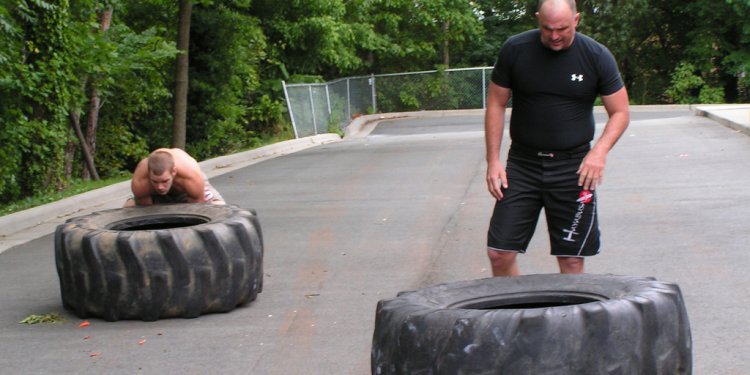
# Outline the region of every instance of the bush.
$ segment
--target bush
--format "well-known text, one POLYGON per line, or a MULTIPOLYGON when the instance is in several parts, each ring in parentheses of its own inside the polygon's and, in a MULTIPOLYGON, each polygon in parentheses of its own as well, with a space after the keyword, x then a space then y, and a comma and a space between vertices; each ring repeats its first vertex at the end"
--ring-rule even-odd
POLYGON ((672 75, 671 86, 666 90, 665 94, 672 103, 681 104, 714 103, 725 103, 723 89, 709 86, 701 76, 696 73, 696 69, 694 65, 689 63, 681 63, 677 67, 672 75))

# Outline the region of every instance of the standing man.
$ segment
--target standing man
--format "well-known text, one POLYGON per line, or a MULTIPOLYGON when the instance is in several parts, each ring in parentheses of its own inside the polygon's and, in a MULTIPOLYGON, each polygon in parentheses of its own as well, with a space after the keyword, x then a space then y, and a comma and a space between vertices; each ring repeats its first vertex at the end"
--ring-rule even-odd
POLYGON ((534 232, 541 209, 545 209, 552 254, 556 256, 561 273, 584 273, 584 257, 596 255, 600 247, 595 188, 602 182, 608 153, 626 129, 629 122, 628 96, 614 58, 608 49, 591 38, 576 32, 579 18, 574 0, 540 0, 536 15, 540 28, 513 36, 503 45, 492 74, 485 119, 485 131, 488 189, 496 201, 488 233, 488 254, 494 276, 512 276, 521 274, 516 259, 518 253, 524 253, 534 232), (604 132, 591 147, 595 129, 592 105, 599 94, 609 116, 604 132), (512 93, 513 98, 510 125, 511 144, 505 168, 500 160, 500 151, 504 128, 505 112, 512 93))
POLYGON ((197 161, 183 150, 176 148, 169 149, 161 148, 153 151, 150 155, 139 162, 134 172, 131 184, 133 196, 126 201, 124 207, 131 207, 136 205, 143 206, 167 203, 201 203, 206 202, 214 204, 225 204, 223 198, 209 183, 205 175, 201 170, 197 161))

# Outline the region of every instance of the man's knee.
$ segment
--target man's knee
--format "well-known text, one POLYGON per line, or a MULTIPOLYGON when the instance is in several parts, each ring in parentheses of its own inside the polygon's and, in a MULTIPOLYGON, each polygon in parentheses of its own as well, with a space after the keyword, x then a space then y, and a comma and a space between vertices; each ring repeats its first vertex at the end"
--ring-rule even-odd
POLYGON ((557 258, 560 270, 561 273, 568 274, 579 274, 584 272, 584 258, 580 257, 567 257, 559 256, 557 258))
POLYGON ((493 264, 497 262, 498 263, 502 263, 511 262, 515 260, 517 252, 511 251, 499 250, 488 248, 487 253, 490 260, 493 264))
POLYGON ((488 248, 487 253, 491 264, 493 276, 509 276, 518 275, 519 273, 518 267, 516 262, 517 252, 513 251, 505 251, 488 248))

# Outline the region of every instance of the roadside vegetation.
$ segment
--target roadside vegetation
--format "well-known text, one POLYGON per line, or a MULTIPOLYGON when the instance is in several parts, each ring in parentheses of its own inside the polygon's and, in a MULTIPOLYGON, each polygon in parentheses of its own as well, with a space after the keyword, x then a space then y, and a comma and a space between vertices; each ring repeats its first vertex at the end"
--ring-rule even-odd
POLYGON ((123 176, 97 180, 77 180, 71 181, 67 188, 60 191, 48 193, 43 193, 36 196, 28 197, 4 204, 0 206, 0 216, 7 215, 16 212, 57 201, 62 199, 89 191, 104 187, 127 180, 130 176, 123 176))
MULTIPOLYGON (((349 76, 493 65, 501 43, 510 35, 535 27, 534 11, 537 1, 481 0, 307 0, 303 1, 245 0, 1 0, 0 5, 0 147, 0 215, 30 207, 128 178, 137 161, 157 147, 181 147, 200 160, 262 146, 277 141, 293 138, 281 83, 319 82, 349 76)), ((734 0, 579 0, 580 30, 608 46, 615 55, 634 104, 748 102, 750 82, 750 2, 734 0)))

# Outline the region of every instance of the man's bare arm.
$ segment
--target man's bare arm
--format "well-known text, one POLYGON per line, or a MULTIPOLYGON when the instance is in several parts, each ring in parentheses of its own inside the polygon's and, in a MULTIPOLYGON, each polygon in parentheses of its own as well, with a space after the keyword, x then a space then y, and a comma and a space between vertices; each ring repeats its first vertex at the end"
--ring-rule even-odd
POLYGON ((185 173, 184 177, 180 177, 180 186, 186 192, 188 203, 201 203, 205 202, 205 180, 201 171, 192 169, 189 172, 185 173))
POLYGON ((149 179, 148 170, 148 164, 147 159, 143 159, 137 166, 133 174, 131 182, 131 190, 133 194, 133 199, 136 205, 144 206, 153 204, 152 197, 151 199, 152 190, 149 179))
POLYGON ((485 120, 485 135, 486 149, 487 173, 486 178, 489 192, 497 199, 502 199, 503 196, 501 188, 507 188, 508 184, 504 168, 500 160, 500 150, 504 131, 505 113, 510 96, 511 90, 500 86, 494 83, 490 83, 486 107, 485 120))
POLYGON ((607 155, 628 127, 630 117, 629 112, 629 101, 626 89, 624 87, 613 94, 606 96, 602 96, 603 103, 609 116, 607 123, 603 132, 583 161, 578 171, 579 177, 579 185, 586 189, 594 189, 602 183, 606 162, 607 155))

